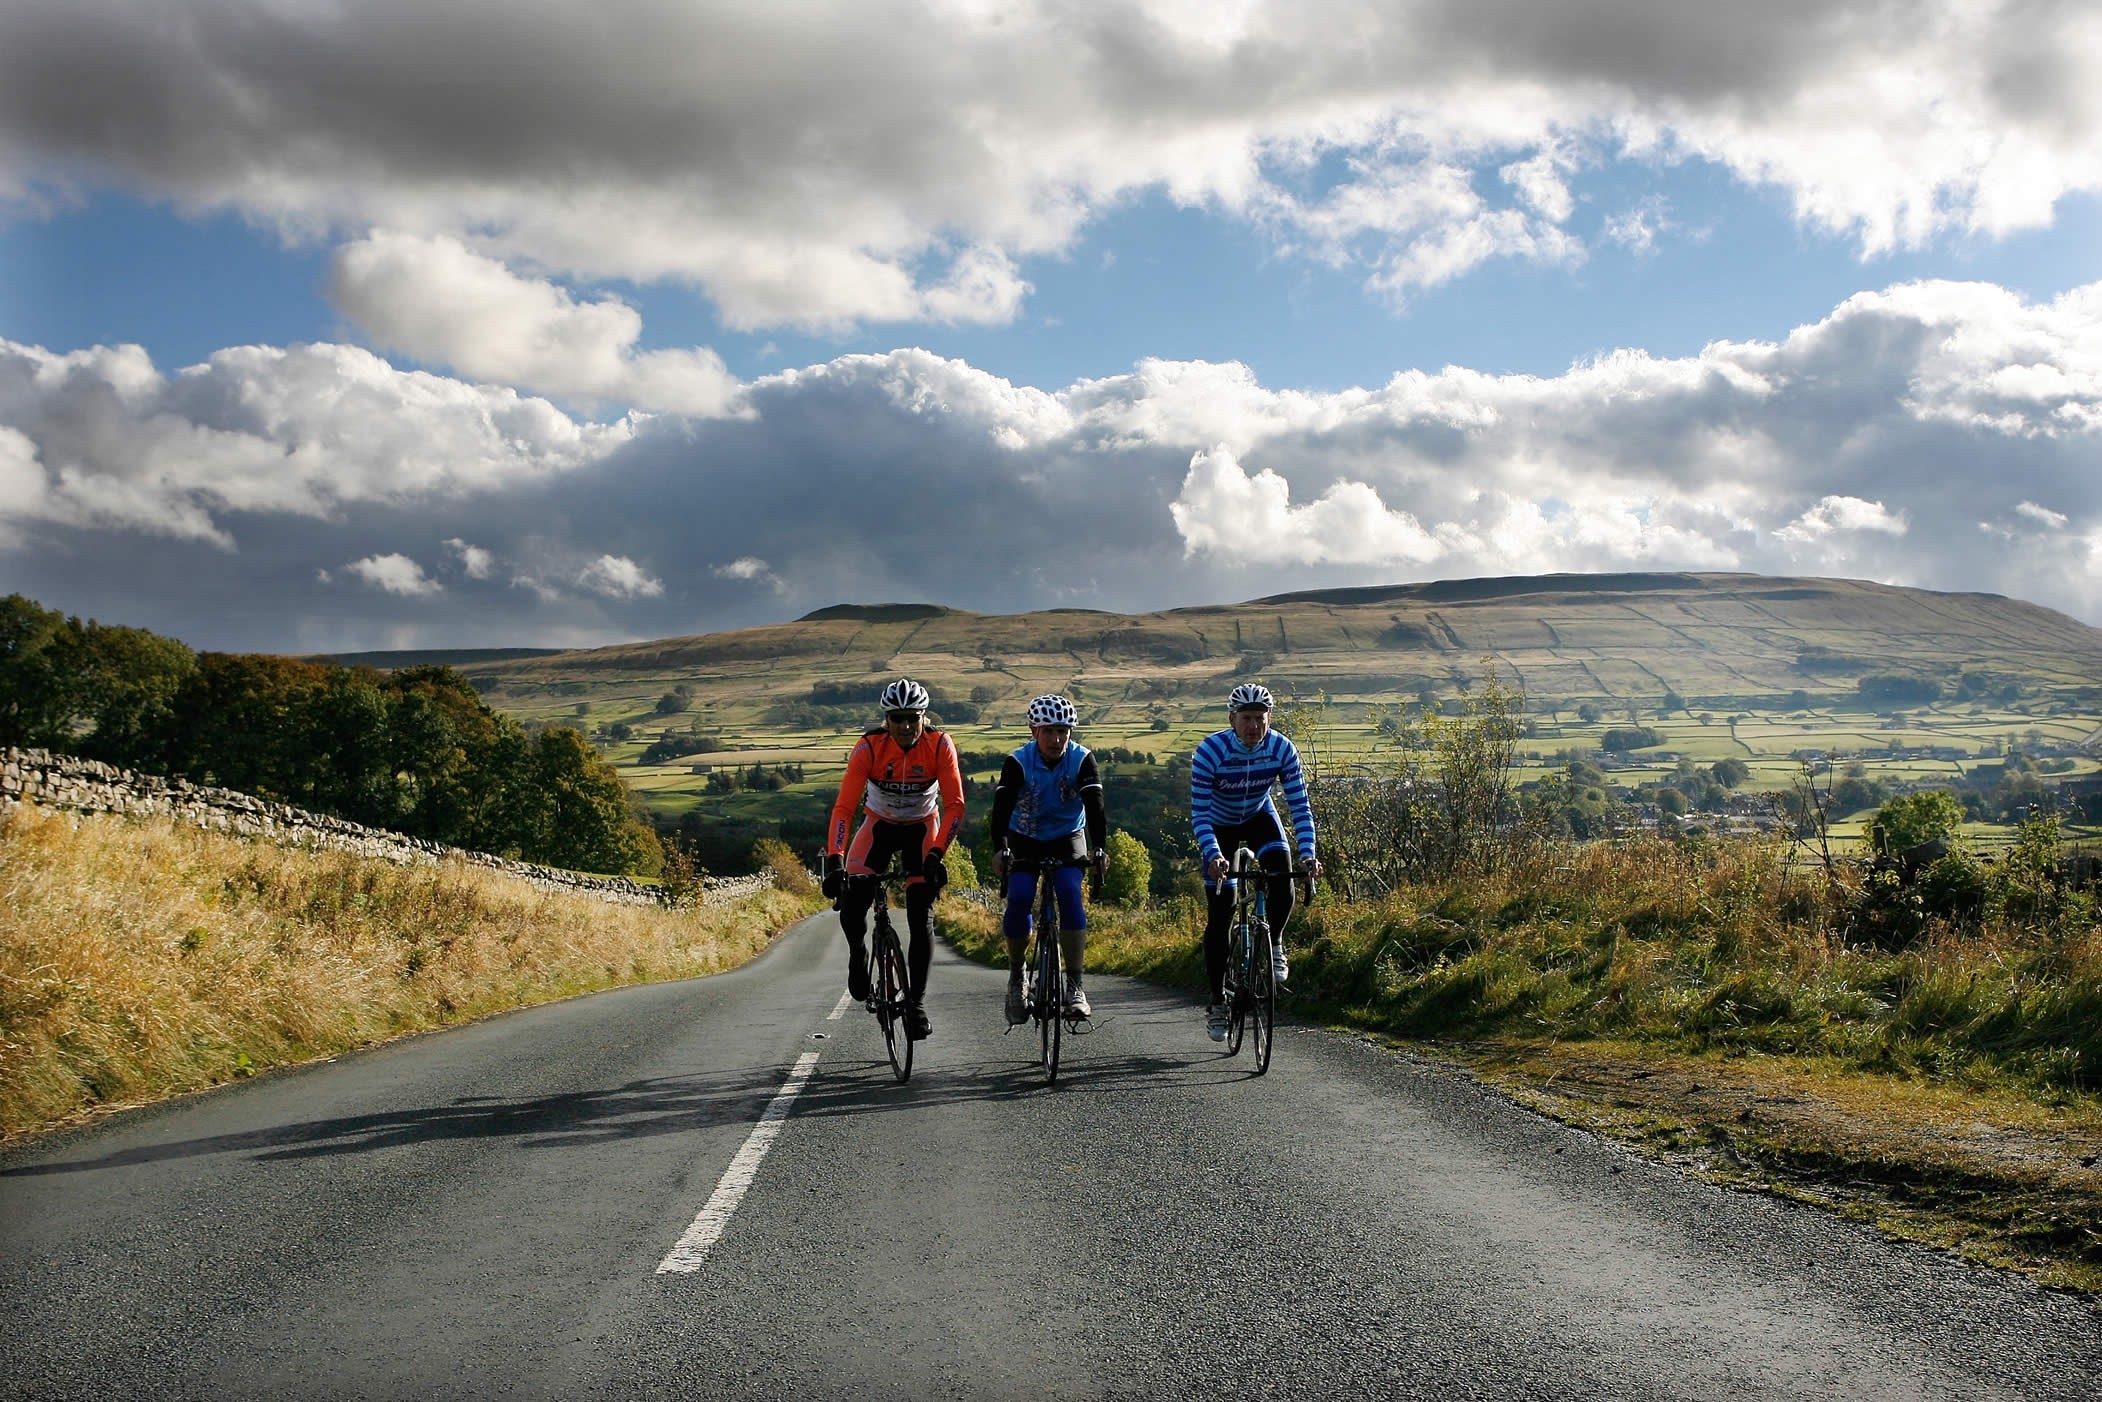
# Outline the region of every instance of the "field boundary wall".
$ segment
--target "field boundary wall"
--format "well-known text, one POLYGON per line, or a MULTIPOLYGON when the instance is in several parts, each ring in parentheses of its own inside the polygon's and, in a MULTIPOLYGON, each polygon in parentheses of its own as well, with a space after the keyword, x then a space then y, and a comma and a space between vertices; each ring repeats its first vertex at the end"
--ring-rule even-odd
MULTIPOLYGON (((127 770, 96 761, 35 749, 0 748, 0 816, 18 802, 71 812, 170 817, 211 830, 290 845, 343 851, 402 864, 429 865, 457 861, 510 875, 542 889, 570 891, 622 904, 658 904, 658 888, 624 877, 592 876, 476 852, 363 825, 240 792, 127 770)), ((709 880, 705 891, 710 904, 771 886, 769 874, 709 880)))

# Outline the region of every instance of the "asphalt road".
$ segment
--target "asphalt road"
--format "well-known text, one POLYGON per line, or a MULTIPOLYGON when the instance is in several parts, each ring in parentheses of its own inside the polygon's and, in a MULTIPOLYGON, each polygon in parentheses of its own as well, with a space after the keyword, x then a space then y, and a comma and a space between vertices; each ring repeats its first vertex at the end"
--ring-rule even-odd
POLYGON ((1059 1085, 1043 1085, 1033 1036, 1003 1034, 1000 976, 939 952, 929 1006, 936 1028, 908 1085, 893 1082, 871 1017, 840 1005, 842 949, 829 915, 799 927, 751 967, 706 980, 608 993, 484 1021, 123 1116, 0 1159, 0 1397, 551 1397, 2093 1398, 2102 1394, 2102 1310, 1760 1195, 1717 1189, 1530 1114, 1436 1067, 1317 1029, 1283 1028, 1269 1076, 1217 1053, 1194 1005, 1136 982, 1091 979, 1096 1029, 1072 1043, 1059 1085), (740 1201, 692 1272, 660 1273, 772 1106, 785 1109, 740 1201), (776 1099, 812 1053, 793 1104, 776 1099))

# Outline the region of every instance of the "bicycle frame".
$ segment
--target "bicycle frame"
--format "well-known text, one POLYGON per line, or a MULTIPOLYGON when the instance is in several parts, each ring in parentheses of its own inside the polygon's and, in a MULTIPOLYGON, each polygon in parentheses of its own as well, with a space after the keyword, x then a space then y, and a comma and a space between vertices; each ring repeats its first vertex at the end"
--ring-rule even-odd
POLYGON ((1025 958, 1025 967, 1034 977, 1029 1006, 1030 1017, 1039 1025, 1040 1057, 1048 1082, 1055 1083, 1059 1071, 1062 1035, 1066 1030, 1079 1034, 1088 1020, 1065 1010, 1064 982, 1053 874, 1067 867, 1087 868, 1088 861, 1070 858, 1011 858, 1010 870, 1025 870, 1037 873, 1037 890, 1031 931, 1032 947, 1025 958))
POLYGON ((1253 851, 1243 844, 1234 852, 1228 879, 1235 887, 1234 909, 1228 933, 1228 958, 1223 990, 1229 1018, 1226 1056, 1238 1055, 1247 1032, 1251 1032, 1256 1076, 1267 1072, 1272 1050, 1276 992, 1272 966, 1272 934, 1267 921, 1267 876, 1253 851))

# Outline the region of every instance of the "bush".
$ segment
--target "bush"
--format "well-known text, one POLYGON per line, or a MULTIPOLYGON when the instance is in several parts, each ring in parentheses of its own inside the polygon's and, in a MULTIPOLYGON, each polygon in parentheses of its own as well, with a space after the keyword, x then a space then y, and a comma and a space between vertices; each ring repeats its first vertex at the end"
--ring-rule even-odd
POLYGON ((1957 835, 1964 819, 1963 808, 1954 795, 1945 790, 1926 790, 1894 797, 1881 804, 1869 826, 1868 839, 1874 849, 1891 853, 1900 853, 1932 840, 1952 838, 1957 835))
POLYGON ((1152 860, 1144 844, 1128 832, 1119 829, 1111 831, 1107 839, 1108 869, 1104 884, 1106 898, 1125 906, 1135 906, 1145 901, 1152 879, 1152 860))
POLYGON ((754 844, 753 856, 756 869, 773 874, 775 889, 796 897, 808 897, 816 894, 816 886, 805 863, 799 859, 786 843, 777 838, 765 838, 754 844))
POLYGON ((1619 752, 1662 745, 1663 739, 1658 732, 1648 727, 1637 726, 1608 728, 1601 737, 1600 749, 1610 752, 1619 752))

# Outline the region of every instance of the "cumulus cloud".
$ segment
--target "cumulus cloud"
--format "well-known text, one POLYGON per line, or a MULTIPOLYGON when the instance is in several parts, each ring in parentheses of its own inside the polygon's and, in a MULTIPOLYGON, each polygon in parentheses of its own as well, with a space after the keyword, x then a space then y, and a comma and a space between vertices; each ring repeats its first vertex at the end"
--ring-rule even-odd
POLYGON ((334 262, 330 292, 337 306, 380 344, 428 363, 447 365, 472 379, 504 383, 537 392, 699 415, 722 413, 734 403, 739 384, 709 349, 636 351, 643 320, 634 309, 612 297, 581 303, 551 282, 520 277, 499 261, 476 254, 454 239, 378 232, 340 248, 334 262))
POLYGON ((62 355, 0 339, 0 422, 32 442, 45 482, 32 494, 22 473, 8 516, 234 545, 222 518, 232 513, 334 516, 353 506, 461 496, 528 484, 596 460, 633 431, 633 423, 579 424, 546 402, 503 389, 396 369, 367 351, 336 345, 232 348, 168 377, 137 346, 103 347, 62 355))
MULTIPOLYGON (((1571 262, 1582 254, 1580 173, 1610 165, 1631 183, 1674 161, 1700 160, 1786 193, 1804 222, 1876 252, 1957 231, 1995 235, 2046 224, 2065 195, 2102 190, 2102 14, 2084 0, 1798 0, 1734 9, 1651 0, 1574 0, 1546 8, 1497 0, 1411 0, 1373 8, 1340 0, 1260 0, 1214 8, 1134 0, 1087 6, 996 6, 940 0, 874 7, 837 0, 770 8, 722 0, 638 0, 607 26, 560 7, 387 0, 289 9, 270 0, 75 0, 14 13, 0 58, 0 192, 31 200, 74 181, 117 181, 195 209, 234 209, 299 234, 392 230, 433 250, 450 238, 504 262, 583 279, 679 280, 703 288, 732 327, 898 321, 998 322, 1015 316, 1027 291, 1024 259, 1067 251, 1090 222, 1144 192, 1265 225, 1314 256, 1364 264, 1373 290, 1396 296, 1501 256, 1571 262)), ((507 353, 480 335, 452 336, 399 301, 415 270, 363 269, 362 314, 449 354, 538 356, 544 371, 630 385, 618 304, 484 286, 496 310, 553 337, 507 353)), ((709 365, 662 363, 668 397, 707 394, 709 365)), ((1622 221, 1609 237, 1661 237, 1663 225, 1622 221)))
POLYGON ((454 551, 459 560, 462 569, 471 580, 487 580, 493 576, 495 569, 495 558, 490 551, 468 543, 462 539, 455 537, 445 540, 445 545, 454 551))
POLYGON ((577 577, 577 582, 581 587, 610 598, 623 599, 654 597, 663 594, 663 584, 631 559, 612 555, 601 555, 584 567, 577 577))
POLYGON ((1810 544, 1835 534, 1870 531, 1903 536, 1908 528, 1902 513, 1893 515, 1882 503, 1846 496, 1830 495, 1774 533, 1776 538, 1794 544, 1810 544))
POLYGON ((444 594, 363 592, 371 628, 536 639, 650 637, 762 621, 844 600, 926 599, 990 612, 1067 605, 1136 610, 1332 584, 1548 571, 1703 568, 1858 576, 1939 588, 1989 588, 2102 621, 2102 515, 2093 472, 2102 439, 2102 284, 2040 303, 1982 284, 1914 283, 1856 296, 1777 341, 1719 341, 1683 358, 1620 351, 1548 376, 1406 371, 1381 384, 1325 393, 1267 387, 1245 365, 1157 360, 1054 390, 1034 389, 919 349, 843 357, 752 381, 741 415, 581 422, 455 381, 378 372, 363 353, 241 351, 169 377, 120 349, 62 357, 17 346, 0 353, 0 528, 16 588, 52 581, 112 617, 142 600, 219 624, 255 597, 331 619, 328 646, 349 646, 346 590, 311 602, 314 562, 449 553, 444 594), (393 454, 322 431, 364 395, 385 419, 393 454), (185 533, 130 501, 201 513, 202 530, 185 533), (537 429, 535 452, 490 425, 512 412, 537 429), (473 591, 476 568, 521 587, 473 591), (480 448, 437 459, 431 441, 480 448), (124 549, 83 549, 121 529, 124 549))
POLYGON ((442 585, 426 575, 420 565, 405 555, 398 553, 389 553, 357 560, 345 566, 348 571, 372 585, 394 595, 411 596, 434 594, 442 591, 442 585))

